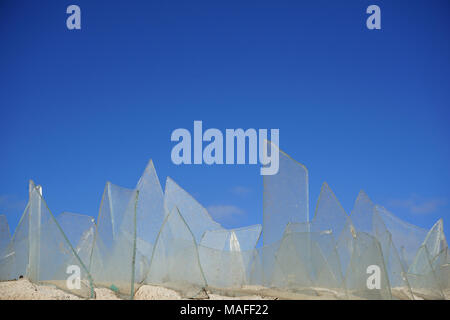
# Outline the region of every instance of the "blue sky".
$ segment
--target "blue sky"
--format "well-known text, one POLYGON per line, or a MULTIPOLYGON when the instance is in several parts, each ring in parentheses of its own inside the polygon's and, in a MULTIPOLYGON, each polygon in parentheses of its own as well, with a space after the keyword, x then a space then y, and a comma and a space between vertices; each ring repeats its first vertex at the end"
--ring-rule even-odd
POLYGON ((384 206, 406 221, 428 228, 442 216, 446 230, 450 230, 450 150, 449 146, 450 54, 448 0, 381 1, 377 0, 315 1, 87 1, 41 1, 3 0, 0 5, 0 132, 2 151, 0 161, 0 213, 6 214, 12 229, 16 226, 27 200, 28 178, 42 185, 47 203, 54 214, 68 211, 97 216, 104 185, 108 181, 127 187, 134 187, 149 159, 153 159, 162 184, 169 175, 212 211, 214 218, 227 227, 237 227, 262 222, 262 178, 259 165, 227 166, 177 166, 171 163, 171 132, 179 127, 193 131, 193 120, 202 120, 204 128, 255 128, 280 128, 280 148, 310 169, 310 208, 314 208, 322 182, 327 181, 348 213, 360 189, 364 189, 375 202, 384 206), (70 31, 66 28, 66 7, 71 4, 80 5, 82 14, 82 30, 70 31), (366 29, 366 9, 371 3, 381 6, 382 30, 366 29))

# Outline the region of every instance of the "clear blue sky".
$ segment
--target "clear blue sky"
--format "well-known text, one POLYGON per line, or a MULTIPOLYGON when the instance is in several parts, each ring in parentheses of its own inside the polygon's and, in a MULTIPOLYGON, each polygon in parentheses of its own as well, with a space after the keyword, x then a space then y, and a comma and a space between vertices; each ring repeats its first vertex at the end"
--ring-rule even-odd
POLYGON ((16 226, 27 200, 28 178, 42 185, 47 203, 54 214, 69 211, 97 216, 104 185, 108 181, 127 187, 134 187, 149 159, 153 157, 162 185, 169 175, 207 207, 212 207, 215 218, 227 228, 262 223, 262 179, 258 166, 177 166, 171 163, 171 132, 178 127, 193 130, 193 120, 202 120, 204 128, 280 128, 280 148, 309 168, 311 205, 314 209, 322 182, 327 181, 347 211, 351 209, 359 190, 364 189, 375 202, 385 206, 404 220, 428 228, 442 216, 448 234, 450 227, 450 145, 450 73, 449 0, 382 1, 378 0, 315 1, 94 1, 80 0, 66 1, 2 0, 0 4, 0 213, 5 213, 12 228, 16 226), (69 32, 66 27, 66 7, 71 4, 80 5, 82 13, 82 30, 69 32), (381 6, 382 30, 369 31, 365 25, 366 9, 371 3, 381 6))

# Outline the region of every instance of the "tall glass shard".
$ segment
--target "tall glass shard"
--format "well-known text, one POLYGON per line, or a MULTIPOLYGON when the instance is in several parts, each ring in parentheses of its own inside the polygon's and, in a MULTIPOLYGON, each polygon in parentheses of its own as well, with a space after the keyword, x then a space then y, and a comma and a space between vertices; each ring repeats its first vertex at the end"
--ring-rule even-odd
POLYGON ((263 244, 266 246, 281 240, 286 227, 288 223, 296 223, 307 222, 309 218, 308 173, 306 167, 293 159, 288 155, 282 151, 272 142, 266 140, 266 146, 272 153, 279 152, 279 170, 277 174, 273 175, 263 175, 263 182, 264 186, 263 195, 263 244))
POLYGON ((354 227, 351 220, 326 182, 322 186, 318 201, 316 207, 315 214, 310 224, 312 232, 327 233, 332 235, 335 242, 336 249, 340 262, 340 271, 345 275, 352 255, 355 232, 354 227))
POLYGON ((139 285, 135 278, 136 252, 136 211, 139 191, 128 189, 111 184, 109 181, 106 185, 103 195, 98 218, 93 248, 90 261, 90 271, 97 286, 110 288, 120 296, 132 298, 139 285))
POLYGON ((337 237, 342 233, 349 218, 329 186, 326 182, 322 186, 321 190, 317 204, 315 214, 311 222, 311 231, 316 232, 328 231, 337 237))
POLYGON ((357 230, 360 232, 364 232, 369 234, 373 234, 373 217, 375 204, 371 200, 367 194, 362 190, 361 190, 358 195, 352 210, 350 214, 350 217, 355 228, 357 230))
POLYGON ((305 291, 313 289, 329 289, 337 295, 345 295, 345 289, 338 255, 335 246, 335 240, 331 234, 324 232, 320 233, 316 232, 286 233, 280 246, 276 254, 275 286, 282 288, 285 287, 297 291, 305 291), (280 283, 276 282, 283 281, 280 283))
POLYGON ((445 296, 443 290, 435 272, 431 265, 430 256, 428 251, 426 245, 422 245, 419 249, 416 256, 410 266, 408 270, 408 280, 411 286, 414 295, 424 299, 445 299, 445 296))
POLYGON ((440 286, 446 299, 450 299, 450 250, 447 248, 446 250, 442 250, 440 254, 434 258, 431 262, 432 267, 434 271, 436 279, 440 286))
POLYGON ((434 261, 437 256, 448 249, 448 245, 446 239, 443 228, 443 220, 440 218, 430 230, 427 235, 424 241, 423 245, 425 245, 429 254, 430 261, 434 261))
POLYGON ((172 179, 168 177, 166 183, 164 197, 164 205, 166 213, 167 214, 173 211, 176 206, 194 236, 196 243, 200 243, 204 233, 207 231, 223 229, 221 225, 213 220, 206 209, 187 192, 175 183, 172 179))
POLYGON ((378 214, 374 206, 373 223, 373 232, 377 240, 380 242, 391 289, 393 296, 400 298, 404 298, 412 300, 414 297, 407 276, 407 270, 405 270, 395 245, 392 240, 392 236, 384 224, 383 220, 378 214))
POLYGON ((92 297, 95 295, 93 287, 92 279, 85 265, 79 257, 66 236, 55 218, 48 208, 42 196, 42 190, 40 186, 36 186, 30 181, 30 198, 26 210, 21 219, 12 240, 12 247, 14 248, 15 272, 14 278, 19 278, 19 276, 24 276, 34 283, 53 285, 61 289, 85 298, 92 297))
POLYGON ((274 273, 273 285, 278 288, 286 288, 296 290, 300 290, 312 287, 313 285, 313 280, 311 276, 311 267, 310 263, 311 252, 309 245, 311 241, 308 233, 289 233, 284 236, 276 255, 276 266, 274 273))
POLYGON ((369 234, 375 237, 380 243, 387 273, 392 292, 396 297, 400 297, 408 299, 413 299, 412 291, 406 276, 406 271, 403 265, 398 252, 392 240, 392 236, 386 227, 375 205, 364 191, 361 190, 356 200, 350 216, 356 230, 369 234))
POLYGON ((403 221, 391 213, 381 206, 376 206, 375 210, 392 236, 392 240, 399 253, 404 269, 407 270, 413 261, 427 234, 427 230, 418 227, 403 221))
POLYGON ((89 266, 90 256, 91 254, 95 231, 95 220, 93 217, 81 214, 66 212, 64 212, 57 216, 57 221, 61 227, 75 251, 86 267, 89 266))
POLYGON ((203 297, 206 282, 200 262, 196 243, 193 234, 177 208, 175 206, 172 211, 166 218, 161 228, 152 255, 150 269, 146 283, 154 285, 160 285, 177 291, 184 297, 192 298, 197 297, 203 297))
POLYGON ((136 226, 136 253, 135 276, 135 282, 140 283, 144 282, 148 274, 153 250, 161 227, 165 219, 164 202, 164 195, 152 160, 150 160, 137 184, 136 188, 139 192, 139 198, 137 203, 136 226))
POLYGON ((349 268, 346 274, 346 286, 350 298, 377 299, 392 299, 392 295, 388 276, 382 252, 381 246, 377 239, 368 234, 357 232, 354 242, 353 250, 349 268))
POLYGON ((202 268, 209 286, 219 288, 238 288, 250 283, 250 278, 251 268, 254 256, 254 250, 261 233, 261 225, 250 226, 250 227, 227 230, 222 230, 206 231, 202 239, 198 249, 202 268))

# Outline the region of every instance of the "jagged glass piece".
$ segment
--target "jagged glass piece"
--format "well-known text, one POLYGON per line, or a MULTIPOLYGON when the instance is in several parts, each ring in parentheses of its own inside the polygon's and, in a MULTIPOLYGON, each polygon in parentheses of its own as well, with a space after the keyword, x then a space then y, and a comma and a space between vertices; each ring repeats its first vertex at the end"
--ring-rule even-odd
POLYGON ((434 272, 435 277, 442 290, 444 296, 448 299, 450 298, 450 265, 448 245, 444 232, 443 227, 443 220, 439 219, 435 224, 429 231, 423 244, 426 247, 429 254, 430 263, 434 272))
POLYGON ((398 251, 404 270, 407 270, 413 261, 427 234, 427 230, 418 227, 403 221, 382 207, 377 205, 374 209, 382 220, 392 237, 393 242, 398 251))
MULTIPOLYGON (((13 279, 18 279, 26 276, 29 256, 29 224, 30 226, 29 209, 31 204, 30 200, 29 200, 18 224, 14 232, 8 251, 12 253, 13 265, 13 271, 11 277, 13 279)), ((34 183, 29 182, 29 197, 31 200, 31 194, 32 188, 35 188, 34 183)))
POLYGON ((136 215, 138 196, 138 191, 120 187, 108 182, 105 187, 100 208, 92 253, 90 263, 90 271, 94 279, 96 286, 109 288, 121 296, 132 298, 140 283, 136 281, 135 277, 136 255, 136 215))
POLYGON ((345 278, 347 272, 349 268, 350 261, 353 253, 354 247, 354 240, 356 236, 356 231, 350 219, 346 223, 343 230, 339 236, 337 240, 336 246, 336 250, 338 254, 341 265, 342 274, 345 278))
POLYGON ((335 246, 335 241, 331 233, 327 232, 286 232, 284 237, 276 254, 276 260, 274 276, 274 286, 281 288, 286 288, 297 291, 305 291, 315 288, 327 289, 332 290, 336 295, 345 294, 345 288, 338 255, 335 246))
POLYGON ((440 254, 431 262, 438 284, 439 283, 444 295, 446 299, 450 299, 450 252, 448 248, 446 250, 442 250, 440 254))
POLYGON ((433 268, 432 267, 429 254, 426 245, 422 245, 419 249, 416 256, 410 266, 408 270, 407 277, 414 295, 426 299, 445 299, 444 293, 433 268))
POLYGON ((95 220, 93 217, 81 214, 66 212, 64 212, 57 216, 57 221, 77 254, 83 262, 85 266, 89 266, 90 256, 92 251, 92 247, 94 239, 95 229, 95 220))
POLYGON ((328 231, 336 237, 339 237, 343 231, 349 218, 345 211, 329 186, 325 181, 322 186, 317 204, 315 214, 311 222, 311 231, 316 232, 328 231))
POLYGON ((362 190, 361 190, 358 195, 350 215, 353 225, 358 232, 364 232, 369 234, 373 234, 373 217, 375 204, 371 200, 367 194, 362 190))
POLYGON ((437 256, 441 254, 442 251, 447 251, 448 245, 445 236, 443 228, 443 220, 440 218, 430 230, 427 235, 424 241, 423 245, 425 245, 429 254, 430 261, 434 261, 437 256))
POLYGON ((209 287, 238 288, 250 282, 251 267, 254 256, 254 250, 261 233, 262 225, 255 225, 250 227, 227 230, 222 230, 206 231, 202 239, 198 249, 202 268, 209 287))
POLYGON ((310 273, 311 269, 310 261, 311 257, 310 238, 310 234, 306 233, 287 233, 283 238, 276 254, 276 263, 274 272, 273 287, 300 290, 312 287, 313 285, 313 280, 310 273))
POLYGON ((13 278, 14 256, 14 252, 11 245, 11 236, 7 219, 5 215, 0 215, 0 281, 12 280, 13 278))
POLYGON ((279 170, 277 174, 273 175, 263 175, 263 182, 264 186, 263 195, 263 245, 266 246, 281 240, 286 227, 288 223, 309 222, 308 172, 306 167, 293 159, 288 155, 282 151, 272 142, 266 141, 266 147, 272 151, 269 152, 279 152, 279 170))
POLYGON ((314 275, 314 285, 317 287, 327 288, 332 289, 345 295, 345 286, 343 272, 342 272, 340 259, 335 244, 335 240, 332 234, 324 232, 320 233, 313 234, 313 240, 311 244, 311 260, 313 265, 314 275))
POLYGON ((239 288, 249 283, 249 278, 251 265, 254 252, 252 250, 246 251, 234 251, 237 249, 229 250, 219 250, 199 245, 198 248, 202 269, 203 270, 208 287, 215 288, 239 288))
POLYGON ((137 184, 136 188, 139 192, 139 198, 137 204, 136 227, 136 254, 135 277, 135 281, 139 283, 145 280, 148 274, 153 249, 158 235, 165 218, 164 203, 164 195, 152 160, 150 160, 137 184))
POLYGON ((14 278, 19 278, 19 276, 24 276, 33 282, 40 284, 49 284, 79 296, 87 298, 95 295, 93 287, 92 279, 85 265, 76 253, 74 249, 55 218, 48 208, 46 203, 42 197, 42 190, 40 186, 36 186, 30 180, 30 188, 29 201, 26 209, 17 227, 12 240, 12 244, 14 249, 15 265, 15 274, 14 278), (78 270, 79 272, 80 280, 79 284, 69 276, 76 276, 78 270))
POLYGON ((406 276, 406 271, 403 266, 397 250, 392 240, 392 236, 384 224, 383 220, 377 212, 375 204, 371 200, 365 192, 361 190, 356 200, 350 216, 356 231, 369 234, 375 237, 380 243, 390 286, 397 296, 409 299, 413 299, 412 292, 406 276))
POLYGON ((357 232, 353 240, 353 250, 351 260, 346 275, 346 286, 350 298, 379 299, 392 299, 392 295, 389 283, 389 279, 383 257, 381 246, 376 238, 366 233, 361 232, 357 232), (379 286, 375 283, 375 287, 369 286, 369 284, 374 285, 372 275, 379 279, 379 286), (377 271, 370 270, 374 265, 377 269, 377 271), (374 272, 377 272, 378 276, 374 275, 374 272))
POLYGON ((151 260, 150 270, 147 278, 146 283, 154 285, 160 285, 177 291, 184 297, 194 298, 203 296, 203 290, 206 286, 206 282, 200 262, 196 243, 193 234, 180 213, 175 206, 172 211, 166 218, 162 226, 157 239, 151 260))
POLYGON ((254 248, 252 258, 249 271, 249 279, 248 283, 251 285, 255 286, 259 286, 263 285, 264 281, 263 282, 264 274, 262 259, 261 254, 262 256, 262 248, 254 248))
POLYGON ((404 269, 398 252, 392 240, 392 237, 381 218, 376 211, 374 211, 373 218, 373 226, 374 234, 381 246, 390 284, 391 290, 394 296, 402 298, 403 297, 412 300, 414 297, 407 276, 407 270, 404 269))
POLYGON ((205 232, 213 230, 224 229, 221 225, 213 220, 206 209, 199 203, 186 191, 178 185, 169 177, 167 177, 164 196, 164 205, 166 214, 171 213, 174 209, 176 207, 182 216, 194 236, 197 244, 200 243, 205 232))
MULTIPOLYGON (((352 256, 354 248, 353 249, 357 231, 367 233, 373 235, 372 225, 374 204, 363 190, 361 190, 358 195, 349 218, 346 220, 341 234, 337 235, 337 242, 336 247, 341 263, 342 272, 345 278, 347 271, 349 267, 350 260, 352 256)), ((339 210, 343 212, 343 208, 339 210)))
POLYGON ((325 182, 322 186, 317 203, 314 217, 311 222, 311 231, 316 232, 326 232, 332 235, 336 242, 335 243, 336 249, 340 262, 340 270, 344 276, 345 275, 353 252, 353 240, 355 236, 355 230, 351 220, 327 183, 325 182))
POLYGON ((280 246, 282 240, 275 243, 255 249, 254 251, 250 269, 250 283, 253 285, 260 285, 268 287, 274 286, 274 280, 275 270, 277 269, 276 254, 280 246))
POLYGON ((309 268, 311 279, 313 279, 314 285, 325 287, 332 289, 336 289, 345 291, 343 280, 343 276, 340 259, 337 250, 336 241, 331 230, 327 230, 320 232, 308 232, 312 229, 309 223, 293 223, 287 225, 285 232, 285 236, 291 233, 304 234, 308 239, 307 254, 311 264, 309 268))

